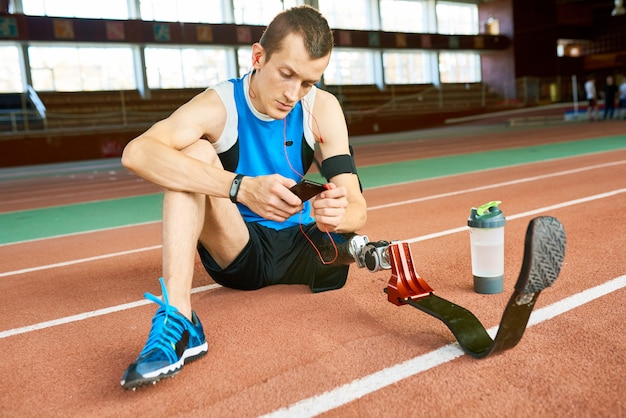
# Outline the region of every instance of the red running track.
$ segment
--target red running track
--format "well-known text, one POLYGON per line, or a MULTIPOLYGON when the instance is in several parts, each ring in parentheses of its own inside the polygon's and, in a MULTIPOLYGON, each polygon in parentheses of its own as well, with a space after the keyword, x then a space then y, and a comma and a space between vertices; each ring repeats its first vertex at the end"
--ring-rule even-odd
MULTIPOLYGON (((210 347, 207 357, 186 366, 178 376, 130 393, 119 386, 120 374, 142 349, 156 305, 144 303, 143 291, 159 294, 160 256, 160 227, 158 223, 4 246, 0 246, 0 350, 3 359, 0 380, 0 415, 9 417, 48 416, 190 416, 207 417, 298 416, 361 417, 398 416, 458 417, 544 416, 609 417, 626 416, 626 402, 623 397, 626 336, 624 332, 626 271, 626 149, 419 182, 365 191, 370 208, 365 233, 372 239, 409 240, 419 274, 443 297, 471 310, 488 328, 497 326, 520 269, 526 225, 533 216, 553 215, 564 224, 568 240, 564 266, 558 281, 540 295, 530 327, 516 348, 480 361, 462 354, 449 330, 440 322, 408 306, 399 307, 387 302, 384 292, 389 272, 370 273, 353 265, 347 285, 338 291, 312 295, 305 286, 275 286, 250 293, 217 287, 197 264, 193 304, 204 325, 210 347), (495 199, 501 200, 506 217, 505 293, 481 296, 472 290, 468 232, 462 230, 471 207, 495 199), (507 183, 497 187, 472 192, 477 186, 507 183)), ((463 146, 465 152, 570 140, 624 133, 623 123, 578 124, 396 142, 356 146, 359 165, 444 155, 463 146)), ((127 173, 98 173, 91 176, 48 178, 22 183, 4 193, 2 211, 149 193, 159 190, 127 173)))

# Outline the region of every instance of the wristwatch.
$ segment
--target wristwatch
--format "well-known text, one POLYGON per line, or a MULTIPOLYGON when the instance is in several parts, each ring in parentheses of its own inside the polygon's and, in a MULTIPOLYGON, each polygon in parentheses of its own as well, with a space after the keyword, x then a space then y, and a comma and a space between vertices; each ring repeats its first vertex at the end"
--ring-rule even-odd
POLYGON ((242 174, 237 174, 233 180, 231 186, 229 193, 229 197, 232 203, 237 203, 237 194, 238 194, 242 179, 243 179, 244 175, 242 174))

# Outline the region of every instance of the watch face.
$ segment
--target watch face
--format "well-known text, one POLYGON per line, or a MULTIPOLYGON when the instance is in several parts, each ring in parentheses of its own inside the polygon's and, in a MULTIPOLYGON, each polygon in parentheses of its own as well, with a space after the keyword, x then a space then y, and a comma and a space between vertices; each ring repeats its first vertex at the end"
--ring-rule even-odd
POLYGON ((233 180, 229 193, 229 197, 230 199, 233 203, 237 203, 237 196, 241 182, 244 176, 240 174, 238 174, 233 180))

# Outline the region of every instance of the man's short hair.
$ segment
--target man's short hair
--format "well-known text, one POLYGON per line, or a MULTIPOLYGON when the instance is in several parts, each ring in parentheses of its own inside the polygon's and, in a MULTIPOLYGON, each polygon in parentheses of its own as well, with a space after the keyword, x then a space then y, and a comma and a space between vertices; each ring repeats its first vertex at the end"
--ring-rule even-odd
POLYGON ((266 61, 268 61, 273 53, 279 51, 282 47, 282 41, 290 34, 294 33, 300 35, 304 41, 304 45, 309 54, 312 59, 322 58, 331 52, 334 42, 333 34, 329 26, 327 21, 318 10, 308 5, 304 5, 291 8, 278 14, 266 28, 259 42, 264 49, 266 54, 266 61))

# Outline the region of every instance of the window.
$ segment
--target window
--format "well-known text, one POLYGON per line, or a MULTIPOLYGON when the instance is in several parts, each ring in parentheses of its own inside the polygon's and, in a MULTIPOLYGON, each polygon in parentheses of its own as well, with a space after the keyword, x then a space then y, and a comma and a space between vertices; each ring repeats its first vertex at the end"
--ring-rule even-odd
POLYGON ((373 68, 373 52, 368 52, 352 51, 335 48, 331 56, 330 62, 324 74, 324 80, 325 84, 334 85, 342 84, 346 85, 375 84, 375 78, 373 68))
POLYGON ((21 60, 18 47, 16 46, 0 46, 0 56, 2 56, 2 60, 0 60, 0 74, 3 74, 0 78, 0 92, 3 93, 22 92, 24 90, 22 84, 22 73, 20 63, 21 60))
POLYGON ((190 88, 207 87, 228 78, 228 62, 227 49, 213 48, 146 48, 145 53, 146 69, 149 88, 154 89, 183 88, 190 88))
POLYGON ((445 34, 462 34, 467 35, 478 34, 479 30, 478 17, 478 9, 476 5, 459 3, 445 2, 439 1, 436 6, 438 33, 445 34))
POLYGON ((252 47, 239 47, 237 51, 237 56, 239 68, 238 69, 238 76, 241 77, 252 70, 252 47))
POLYGON ((380 4, 381 26, 383 31, 402 32, 408 32, 423 33, 428 32, 427 27, 427 17, 425 5, 423 1, 407 0, 380 0, 380 4))
POLYGON ((432 76, 430 63, 436 53, 432 52, 417 52, 404 51, 400 52, 385 52, 383 55, 383 60, 385 79, 386 84, 422 84, 433 83, 434 76, 432 76))
POLYGON ((140 0, 140 15, 142 20, 148 20, 172 22, 211 23, 220 23, 224 21, 223 0, 140 0))
POLYGON ((84 0, 22 0, 24 14, 31 15, 65 17, 93 18, 104 19, 129 19, 127 0, 88 1, 84 0))
POLYGON ((439 62, 440 80, 444 83, 469 83, 481 81, 481 75, 480 56, 475 53, 445 53, 443 52, 439 54, 439 62))
POLYGON ((261 1, 257 0, 233 0, 235 23, 240 24, 245 24, 266 26, 279 13, 285 9, 295 6, 302 3, 302 1, 292 0, 280 1, 282 0, 265 0, 261 1))
MULTIPOLYGON (((28 15, 129 19, 129 12, 138 13, 143 20, 201 23, 225 23, 227 18, 237 24, 267 25, 275 15, 284 9, 305 4, 305 0, 111 0, 105 2, 94 2, 83 0, 22 0, 11 3, 28 15)), ((480 53, 468 51, 386 50, 335 47, 323 81, 328 84, 411 84, 469 82, 481 82, 480 53)), ((33 87, 40 91, 55 90, 63 91, 136 89, 139 77, 136 73, 136 46, 115 44, 96 46, 87 44, 51 43, 40 42, 28 46, 33 87)), ((408 0, 317 0, 318 7, 332 28, 363 30, 381 29, 387 31, 422 33, 475 34, 479 33, 477 1, 408 0)), ((227 78, 241 76, 250 70, 250 47, 210 46, 152 45, 145 48, 147 88, 194 88, 208 86, 227 78)), ((1 57, 0 70, 4 76, 0 80, 0 91, 21 91, 24 78, 21 47, 7 41, 0 48, 1 57)))
POLYGON ((331 28, 354 29, 362 29, 360 30, 374 29, 371 21, 370 2, 367 0, 352 0, 348 1, 326 0, 318 0, 320 12, 325 16, 328 21, 331 28))
POLYGON ((28 51, 31 68, 33 87, 38 91, 86 91, 132 89, 136 88, 132 52, 130 48, 99 47, 86 47, 30 46, 28 51))

